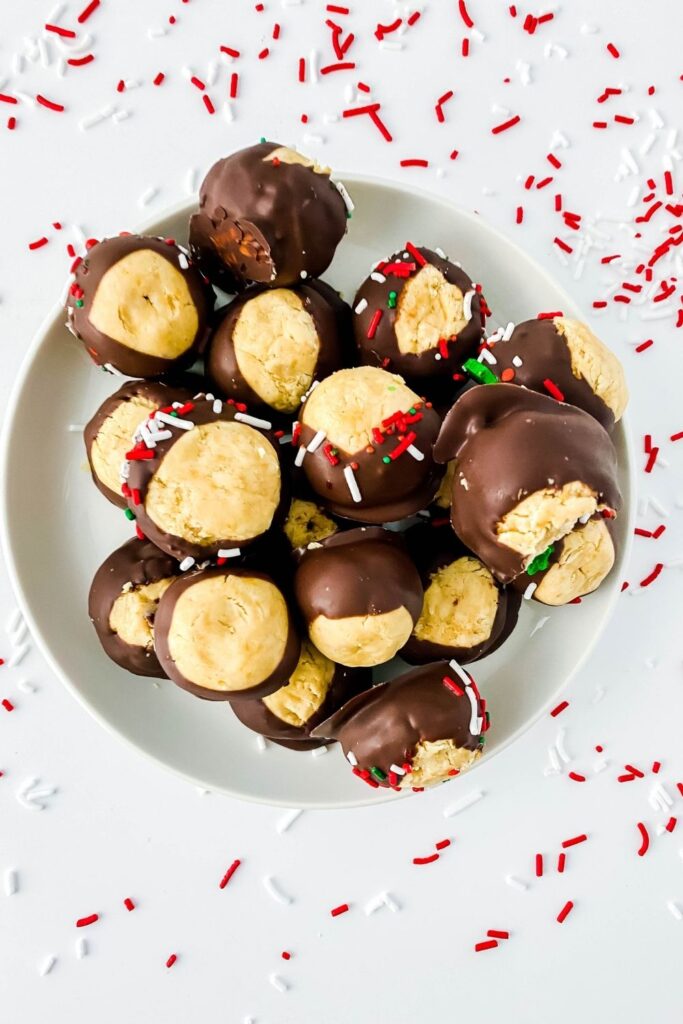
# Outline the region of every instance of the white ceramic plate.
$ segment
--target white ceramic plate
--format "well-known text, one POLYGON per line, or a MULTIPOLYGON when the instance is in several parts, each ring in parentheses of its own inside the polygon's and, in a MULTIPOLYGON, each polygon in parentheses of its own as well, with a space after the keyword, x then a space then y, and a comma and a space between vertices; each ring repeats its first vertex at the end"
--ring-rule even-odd
MULTIPOLYGON (((91 485, 80 431, 69 432, 69 424, 85 424, 101 401, 120 383, 95 367, 64 327, 61 308, 52 313, 35 339, 16 385, 5 426, 2 489, 4 550, 19 602, 39 645, 54 671, 97 720, 151 757, 203 787, 255 801, 299 807, 346 807, 398 797, 388 790, 371 790, 353 776, 336 746, 319 758, 270 745, 259 752, 256 735, 239 724, 226 704, 197 700, 165 680, 158 684, 128 674, 105 658, 86 614, 90 581, 99 563, 132 533, 126 519, 91 485)), ((370 264, 410 240, 441 248, 461 263, 475 280, 483 282, 495 323, 527 319, 543 308, 581 317, 571 300, 550 277, 513 244, 473 215, 427 193, 351 174, 345 178, 357 206, 349 230, 326 277, 350 299, 370 264)), ((553 610, 525 601, 515 633, 498 653, 473 666, 473 672, 489 704, 492 720, 486 750, 487 760, 521 735, 553 702, 597 641, 615 602, 633 523, 631 455, 626 433, 621 425, 615 432, 625 509, 618 521, 618 562, 606 583, 580 605, 553 610), (543 615, 550 620, 531 638, 533 627, 543 615)), ((190 203, 143 227, 149 233, 185 239, 190 203)), ((397 661, 386 674, 397 674, 404 667, 397 661)))

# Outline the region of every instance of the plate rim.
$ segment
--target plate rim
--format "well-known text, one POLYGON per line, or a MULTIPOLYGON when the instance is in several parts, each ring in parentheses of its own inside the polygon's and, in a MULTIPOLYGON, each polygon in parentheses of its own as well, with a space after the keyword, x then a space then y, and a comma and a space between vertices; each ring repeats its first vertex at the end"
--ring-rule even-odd
MULTIPOLYGON (((22 584, 11 541, 9 523, 9 460, 18 408, 32 366, 49 333, 58 325, 63 315, 63 304, 58 300, 43 318, 23 358, 11 388, 0 438, 0 540, 12 591, 29 628, 31 636, 51 670, 74 698, 109 733, 154 763, 195 786, 205 788, 206 781, 189 773, 152 752, 130 737, 99 711, 93 702, 83 694, 56 657, 36 621, 22 584)), ((463 208, 452 200, 421 186, 408 185, 382 176, 340 171, 333 174, 334 179, 389 189, 411 197, 416 195, 468 220, 497 243, 503 242, 521 255, 551 287, 562 295, 563 303, 576 317, 589 322, 578 305, 561 284, 532 256, 502 230, 494 226, 479 214, 463 208)), ((528 720, 474 767, 488 764, 512 746, 546 714, 589 659, 613 614, 620 592, 615 576, 610 596, 593 637, 561 684, 528 720)), ((627 563, 631 553, 636 505, 634 445, 627 412, 620 421, 623 435, 625 458, 622 470, 628 483, 624 501, 626 516, 626 537, 612 572, 627 563)), ((298 802, 306 809, 340 811, 397 800, 402 798, 389 790, 384 790, 337 804, 308 800, 298 802)), ((197 203, 192 196, 173 203, 137 225, 134 231, 138 234, 155 234, 160 223, 174 216, 189 215, 197 203)), ((222 785, 213 785, 210 791, 243 801, 273 807, 292 808, 292 801, 247 795, 222 785)), ((415 794, 403 793, 404 799, 415 794)))

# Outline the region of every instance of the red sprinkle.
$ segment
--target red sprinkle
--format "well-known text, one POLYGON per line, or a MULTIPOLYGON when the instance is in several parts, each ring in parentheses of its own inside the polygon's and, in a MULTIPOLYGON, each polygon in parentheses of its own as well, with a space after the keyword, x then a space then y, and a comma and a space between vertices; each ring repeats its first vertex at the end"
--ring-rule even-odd
POLYGON ((565 866, 566 862, 566 856, 562 851, 558 857, 557 869, 558 873, 564 873, 565 866))
POLYGON ((445 120, 445 116, 443 110, 443 105, 451 99, 454 95, 453 90, 449 90, 441 96, 437 101, 435 108, 437 119, 442 124, 445 120))
POLYGON ((91 0, 91 1, 78 16, 77 20, 79 24, 85 23, 88 19, 100 5, 100 0, 91 0))
POLYGON ((46 23, 44 27, 45 31, 53 33, 61 37, 72 39, 76 38, 76 32, 70 29, 64 28, 60 26, 46 23))
POLYGON ((11 104, 16 104, 19 102, 16 98, 6 94, 0 93, 0 101, 11 104))
POLYGON ((258 60, 262 60, 268 57, 270 52, 268 46, 258 53, 258 60))
POLYGON ((521 120, 520 115, 515 115, 507 121, 496 126, 491 129, 492 134, 496 135, 501 133, 518 124, 521 120))
POLYGON ((14 710, 14 706, 10 700, 5 698, 1 701, 2 706, 6 711, 10 712, 14 710))
POLYGON ((537 853, 535 859, 535 871, 536 877, 542 877, 543 873, 543 856, 541 853, 537 853))
POLYGON ((498 947, 498 942, 495 940, 490 940, 482 942, 476 944, 474 948, 476 952, 484 951, 490 949, 498 947))
POLYGON ((99 915, 95 913, 88 916, 81 918, 76 921, 76 927, 80 928, 88 926, 94 923, 99 920, 99 915))
POLYGON ((287 961, 291 959, 291 954, 287 951, 283 951, 281 954, 281 958, 287 961))
POLYGON ((356 66, 355 62, 340 62, 329 65, 320 68, 320 74, 325 75, 339 71, 350 70, 354 70, 356 66))
POLYGON ((225 53, 229 56, 234 58, 238 58, 241 52, 233 48, 227 46, 221 45, 219 48, 221 52, 225 53))
POLYGON ((639 353, 645 350, 653 345, 653 339, 649 339, 639 344, 635 349, 635 353, 639 353))
POLYGON ((238 94, 238 88, 239 76, 237 72, 231 74, 229 91, 229 95, 231 99, 236 99, 238 94))
POLYGON ((383 314, 383 309, 377 308, 374 313, 366 334, 368 339, 374 339, 377 329, 383 314))
POLYGON ((165 74, 163 72, 159 72, 153 80, 153 85, 157 86, 161 85, 165 78, 165 74))
POLYGON ((567 849, 571 847, 587 841, 588 837, 586 834, 582 834, 566 840, 562 842, 562 848, 567 849))
POLYGON ((439 853, 435 853, 431 855, 426 857, 414 857, 412 861, 413 865, 424 865, 432 863, 439 859, 439 853))
POLYGON ((573 901, 569 900, 564 906, 560 912, 557 916, 558 923, 563 923, 571 912, 574 906, 573 901))
POLYGON ((426 265, 427 261, 419 250, 410 242, 406 242, 405 247, 406 250, 413 258, 420 267, 424 267, 426 265))
POLYGON ((77 67, 84 66, 90 63, 95 59, 93 54, 89 54, 79 58, 71 58, 66 61, 69 66, 77 67))
POLYGON ((670 833, 674 831, 675 827, 676 827, 677 821, 676 817, 671 816, 665 827, 666 831, 670 833))
POLYGON ((404 159, 400 161, 400 167, 418 167, 427 168, 429 165, 429 160, 422 158, 412 158, 408 159, 404 159))
POLYGON ((573 771, 568 773, 569 778, 576 782, 585 782, 587 778, 583 775, 573 771))
POLYGON ((190 79, 191 84, 192 84, 197 88, 202 91, 204 91, 206 87, 204 82, 196 76, 193 75, 190 79))
POLYGON ((165 967, 170 968, 176 963, 177 959, 177 955, 175 953, 170 955, 166 962, 165 967))
POLYGON ((516 223, 520 225, 523 221, 524 211, 522 206, 518 206, 516 210, 516 223))
POLYGON ((123 902, 125 907, 129 912, 135 910, 135 904, 131 898, 125 898, 123 902))
POLYGON ((465 691, 457 684, 454 680, 447 676, 444 676, 442 680, 443 685, 457 696, 459 697, 463 696, 465 691))
POLYGON ((242 862, 237 858, 230 866, 221 880, 219 884, 219 889, 224 889, 239 866, 242 862))
POLYGON ((458 4, 459 10, 460 15, 464 23, 467 28, 474 28, 474 22, 471 17, 467 9, 466 5, 465 0, 459 0, 458 4))
POLYGON ((546 319, 552 319, 563 316, 563 311, 552 311, 550 312, 542 312, 537 314, 537 319, 541 320, 546 319))
POLYGON ((657 761, 654 761, 651 769, 652 773, 657 774, 658 774, 661 768, 661 762, 657 761))
POLYGON ((558 246, 561 250, 569 254, 573 253, 573 249, 570 245, 560 238, 556 236, 554 239, 554 244, 558 246))
POLYGON ((448 847, 452 844, 450 839, 445 839, 436 843, 435 846, 436 850, 439 851, 448 847))
POLYGON ((64 105, 59 104, 52 101, 48 99, 40 94, 37 94, 36 97, 37 102, 43 106, 51 110, 58 112, 63 112, 65 109, 64 105))
POLYGON ((486 931, 487 937, 497 939, 502 939, 506 940, 509 939, 510 935, 509 931, 508 931, 490 929, 486 931))
POLYGON ((329 912, 333 918, 349 911, 349 904, 344 903, 334 908, 329 912))
POLYGON ((637 852, 640 857, 644 856, 647 852, 649 848, 650 842, 649 834, 645 825, 641 822, 636 824, 642 839, 641 845, 637 852))
POLYGON ((204 93, 202 97, 203 102, 209 114, 215 114, 215 108, 208 94, 204 93))
POLYGON ((644 579, 640 581, 640 587, 648 587, 651 583, 655 581, 662 571, 664 567, 663 563, 657 563, 651 572, 644 579))
POLYGON ((569 706, 569 702, 566 700, 564 700, 552 710, 551 710, 550 714, 553 718, 557 716, 569 706))
POLYGON ((347 118, 363 114, 367 114, 380 132, 387 142, 393 141, 393 137, 380 117, 378 113, 380 106, 379 102, 361 107, 351 108, 342 111, 343 118, 347 118))
POLYGON ((42 247, 48 243, 48 238, 44 236, 28 244, 29 250, 36 250, 42 247))
POLYGON ((564 402, 564 394, 550 378, 546 378, 543 382, 544 386, 550 395, 560 402, 564 402))
POLYGON ((606 48, 610 55, 616 59, 620 58, 620 52, 614 44, 610 42, 607 44, 606 48))

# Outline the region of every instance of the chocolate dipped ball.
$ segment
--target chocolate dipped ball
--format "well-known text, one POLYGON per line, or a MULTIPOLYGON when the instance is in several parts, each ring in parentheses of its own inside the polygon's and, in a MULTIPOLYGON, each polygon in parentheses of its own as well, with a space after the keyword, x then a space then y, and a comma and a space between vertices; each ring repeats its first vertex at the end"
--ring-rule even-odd
POLYGON ((175 683, 195 695, 210 700, 250 700, 268 695, 287 683, 298 662, 300 643, 283 593, 268 575, 254 569, 225 567, 194 571, 180 577, 165 592, 160 602, 155 621, 155 649, 162 668, 175 683))
POLYGON ((161 549, 181 560, 233 557, 242 549, 263 536, 284 517, 289 501, 287 482, 281 471, 279 444, 270 432, 268 421, 253 417, 233 404, 200 396, 178 407, 156 411, 148 421, 146 436, 128 452, 128 503, 142 532, 161 549))
POLYGON ((283 528, 285 534, 293 550, 302 549, 313 543, 319 542, 339 532, 339 523, 325 513, 324 509, 315 502, 302 498, 294 497, 291 502, 289 510, 283 528))
POLYGON ((398 372, 410 382, 439 378, 451 383, 453 374, 459 372, 464 361, 477 353, 483 334, 486 306, 477 288, 462 268, 430 249, 410 245, 380 263, 359 288, 354 301, 354 333, 361 362, 398 372))
POLYGON ((211 338, 207 360, 207 372, 219 390, 228 396, 253 406, 270 407, 280 413, 293 414, 314 381, 319 381, 344 365, 350 330, 350 310, 334 290, 324 282, 311 280, 288 288, 252 287, 230 304, 211 338))
POLYGON ((398 535, 378 527, 360 528, 339 533, 308 548, 303 554, 295 573, 294 589, 297 602, 307 624, 310 639, 317 648, 331 660, 350 667, 370 667, 389 661, 407 641, 422 609, 423 591, 419 575, 408 555, 403 541, 398 535))
POLYGON ((297 285, 303 278, 320 276, 327 268, 347 227, 347 206, 341 190, 331 179, 331 170, 287 147, 271 142, 262 142, 239 151, 215 163, 200 186, 199 209, 190 219, 190 249, 210 279, 226 291, 235 292, 251 282, 275 286, 297 285))
POLYGON ((501 586, 486 566, 459 541, 447 523, 442 526, 421 523, 409 529, 405 535, 408 549, 420 573, 424 589, 424 600, 422 611, 410 637, 399 655, 412 664, 422 664, 441 659, 454 659, 463 664, 477 660, 497 649, 513 630, 517 620, 520 603, 519 595, 501 586))
POLYGON ((445 781, 470 767, 481 753, 488 724, 485 706, 471 677, 462 670, 446 661, 439 661, 415 669, 388 682, 382 683, 348 701, 339 711, 313 730, 312 736, 338 740, 355 774, 374 786, 420 789, 445 781))
POLYGON ((452 490, 451 521, 456 534, 484 563, 501 582, 506 583, 520 575, 538 557, 573 530, 578 521, 599 511, 614 516, 621 505, 615 449, 606 431, 592 416, 580 409, 511 384, 498 383, 472 387, 463 393, 446 417, 433 453, 438 461, 456 460, 452 490))
POLYGON ((612 526, 613 520, 597 515, 576 525, 573 530, 549 548, 521 575, 514 581, 514 586, 525 595, 547 605, 558 606, 573 602, 596 590, 610 573, 615 561, 615 549, 612 526))
POLYGON ((371 685, 370 671, 349 668, 334 663, 324 656, 307 640, 303 640, 299 660, 287 683, 271 694, 258 700, 237 702, 233 706, 234 713, 244 725, 274 742, 295 750, 310 750, 325 744, 325 740, 310 738, 311 730, 341 707, 348 699, 371 685))
POLYGON ((444 471, 433 462, 432 447, 440 428, 440 418, 429 402, 424 401, 406 385, 402 378, 377 367, 365 366, 339 371, 322 381, 305 400, 299 415, 300 434, 296 465, 302 465, 309 485, 329 511, 360 522, 381 523, 399 520, 425 507, 434 496, 444 471))
POLYGON ((84 440, 93 482, 107 499, 120 508, 126 508, 127 502, 122 490, 123 479, 121 473, 126 454, 134 446, 134 436, 140 425, 158 408, 170 404, 175 400, 184 402, 190 399, 190 393, 179 388, 170 388, 161 382, 150 382, 137 380, 126 383, 104 401, 84 428, 84 440))
POLYGON ((179 573, 177 562, 147 541, 134 538, 115 550, 102 564, 97 571, 91 585, 88 604, 90 617, 104 651, 116 664, 136 675, 164 678, 165 674, 154 651, 154 624, 159 601, 179 573))
POLYGON ((208 320, 214 306, 214 293, 184 250, 172 241, 154 237, 125 234, 96 243, 76 268, 67 303, 67 325, 98 365, 127 376, 142 378, 157 376, 190 365, 204 346, 208 332, 208 320))
POLYGON ((622 365, 615 354, 582 322, 562 316, 525 321, 517 325, 507 340, 497 340, 496 335, 492 336, 490 369, 503 381, 517 384, 577 406, 593 416, 609 431, 622 416, 628 401, 628 391, 622 365))

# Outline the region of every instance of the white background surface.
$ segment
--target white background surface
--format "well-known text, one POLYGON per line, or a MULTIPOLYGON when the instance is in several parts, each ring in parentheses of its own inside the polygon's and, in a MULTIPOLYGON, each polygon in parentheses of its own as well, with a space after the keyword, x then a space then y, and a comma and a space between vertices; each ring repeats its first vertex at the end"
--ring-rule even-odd
MULTIPOLYGON (((640 476, 641 493, 661 504, 642 509, 640 527, 667 526, 659 540, 638 538, 627 577, 632 584, 591 662, 570 688, 570 707, 557 719, 548 718, 474 777, 397 805, 343 813, 306 812, 281 836, 275 828, 283 813, 196 792, 105 734, 50 675, 34 651, 17 668, 0 667, 0 696, 16 705, 12 713, 0 711, 0 871, 17 870, 18 893, 0 896, 0 1018, 9 1022, 67 1021, 224 1022, 407 1022, 470 1016, 482 1021, 640 1021, 645 1015, 672 1024, 683 1017, 679 975, 683 928, 666 903, 683 904, 682 828, 657 836, 657 827, 670 816, 650 806, 652 760, 663 762, 659 777, 680 816, 681 742, 680 570, 683 445, 667 441, 683 424, 678 392, 683 334, 673 328, 674 316, 648 322, 649 302, 620 319, 613 307, 594 322, 625 362, 633 393, 632 422, 638 447, 650 432, 668 463, 640 476), (40 813, 22 806, 15 795, 33 777, 56 790, 40 813), (543 775, 561 726, 571 761, 560 774, 543 775), (489 928, 510 929, 510 941, 479 955, 472 949, 489 928), (570 850, 564 875, 554 869, 562 839, 584 832, 590 841, 570 850), (438 863, 418 868, 410 862, 446 836, 453 840, 438 863), (364 904, 387 889, 402 909, 365 915, 364 904), (447 820, 442 809, 475 789, 485 794, 477 804, 447 820), (290 906, 275 903, 262 884, 268 874, 294 899, 290 906), (653 842, 645 858, 637 857, 639 821, 647 823, 653 842), (646 771, 646 778, 619 786, 625 762, 646 771), (668 566, 649 589, 637 587, 658 560, 668 566), (225 891, 217 883, 236 856, 243 862, 225 891), (100 921, 78 932, 75 919, 96 912, 100 921), (569 898, 576 906, 562 926, 554 918, 569 898), (545 877, 534 878, 535 853, 545 853, 545 877), (510 872, 529 885, 524 893, 505 885, 510 872), (332 920, 329 909, 344 901, 351 911, 332 920), (651 336, 656 344, 637 355, 632 346, 651 336), (86 938, 88 955, 77 960, 74 942, 86 938), (289 990, 279 993, 268 980, 275 971, 289 990), (48 955, 57 959, 48 976, 38 974, 48 955), (569 769, 588 776, 582 785, 567 778, 569 769)), ((586 309, 626 274, 600 265, 600 256, 614 252, 632 260, 632 191, 652 174, 660 183, 666 154, 681 178, 672 132, 681 108, 680 9, 676 3, 568 3, 530 37, 502 3, 471 0, 469 9, 485 39, 473 38, 470 58, 459 55, 463 29, 456 3, 433 0, 397 51, 380 49, 371 30, 395 17, 393 3, 351 1, 356 71, 331 74, 317 84, 296 82, 297 59, 315 49, 321 64, 333 62, 323 2, 270 3, 260 15, 245 1, 105 0, 87 24, 96 60, 61 77, 38 61, 14 71, 25 35, 36 37, 51 8, 33 0, 0 8, 0 91, 44 94, 67 105, 65 113, 0 104, 0 213, 4 237, 0 279, 0 389, 4 400, 33 333, 62 287, 74 225, 95 236, 125 228, 184 195, 189 171, 263 135, 297 144, 337 167, 415 180, 479 211, 545 263, 586 309), (219 111, 211 118, 180 69, 186 65, 203 78, 221 43, 240 48, 240 94, 228 123, 221 107, 231 69, 222 63, 210 92, 219 111), (327 123, 346 106, 346 82, 369 82, 395 138, 387 145, 364 117, 327 123), (524 192, 523 179, 553 173, 545 158, 557 129, 570 144, 556 151, 563 164, 546 190, 524 192), (552 208, 555 191, 584 219, 581 233, 566 231, 552 208), (130 118, 80 131, 79 120, 112 104, 130 118), (588 253, 561 264, 552 241, 557 233, 588 253), (489 129, 509 116, 497 106, 521 115, 521 125, 494 137, 489 129), (639 122, 596 131, 591 121, 636 114, 639 122), (267 60, 256 59, 277 20, 283 29, 267 60), (434 101, 452 87, 444 125, 434 117, 434 101), (604 105, 594 102, 605 85, 630 89, 604 105), (402 157, 429 157, 427 170, 400 169, 402 157), (172 13, 179 19, 164 37, 148 38, 172 13), (520 84, 519 59, 531 65, 532 85, 520 84), (631 158, 639 167, 616 183, 620 165, 631 158), (119 96, 119 78, 145 83, 119 96), (51 242, 35 253, 26 246, 45 233, 51 242), (3 128, 10 112, 20 120, 14 133, 3 128), (617 62, 604 49, 611 40, 623 54, 617 62), (160 190, 143 210, 140 201, 151 187, 160 190), (161 88, 149 84, 160 69, 168 75, 161 88), (525 206, 524 224, 514 224, 518 204, 525 206)), ((12 613, 13 599, 5 583, 0 590, 0 624, 12 613)), ((675 220, 652 221, 648 252, 675 220)), ((59 23, 73 25, 81 5, 70 4, 59 23)), ((0 656, 11 658, 11 641, 2 635, 0 656)))

